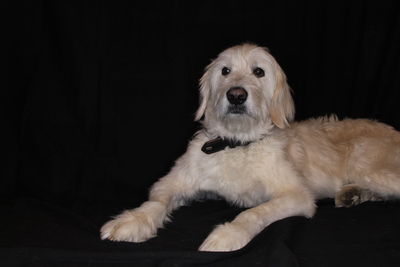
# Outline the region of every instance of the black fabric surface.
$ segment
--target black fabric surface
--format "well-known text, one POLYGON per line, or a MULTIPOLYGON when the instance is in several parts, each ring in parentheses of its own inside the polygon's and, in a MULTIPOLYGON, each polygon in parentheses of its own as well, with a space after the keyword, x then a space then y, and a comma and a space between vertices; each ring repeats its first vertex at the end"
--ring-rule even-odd
POLYGON ((267 46, 283 68, 293 89, 297 120, 334 113, 341 117, 372 118, 389 124, 400 130, 399 100, 400 96, 400 5, 398 1, 105 1, 22 1, 8 1, 4 8, 4 32, 6 79, 2 81, 2 152, 6 156, 0 180, 0 266, 324 266, 400 266, 400 205, 398 201, 382 203, 366 203, 350 209, 335 209, 332 200, 319 201, 317 215, 310 220, 300 217, 288 218, 272 224, 241 250, 227 253, 199 253, 196 249, 215 225, 230 220, 243 210, 215 200, 194 203, 173 213, 173 220, 160 230, 159 236, 141 244, 100 241, 98 228, 112 216, 145 202, 150 185, 168 172, 177 157, 184 152, 188 140, 199 127, 193 120, 198 102, 198 80, 210 59, 229 46, 248 41, 267 46))
POLYGON ((317 216, 310 220, 300 217, 288 218, 273 224, 262 232, 244 248, 238 251, 221 253, 203 252, 195 252, 198 246, 216 224, 230 220, 242 210, 228 205, 223 201, 215 201, 197 202, 182 208, 173 214, 173 220, 159 231, 159 236, 141 244, 123 242, 99 241, 98 230, 102 222, 106 220, 108 215, 116 212, 115 207, 84 205, 72 208, 68 208, 24 197, 5 210, 9 217, 0 230, 1 262, 7 266, 98 266, 260 266, 361 266, 398 266, 400 258, 400 221, 400 202, 368 203, 349 209, 334 209, 332 201, 320 201, 317 216))

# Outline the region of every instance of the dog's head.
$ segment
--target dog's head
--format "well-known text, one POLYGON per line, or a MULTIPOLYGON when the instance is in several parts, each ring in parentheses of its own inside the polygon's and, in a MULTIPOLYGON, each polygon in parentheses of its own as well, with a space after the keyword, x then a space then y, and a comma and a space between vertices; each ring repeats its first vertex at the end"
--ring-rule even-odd
POLYGON ((201 100, 195 119, 199 120, 204 116, 203 126, 211 133, 222 137, 244 142, 256 140, 269 133, 273 127, 286 128, 294 116, 294 106, 289 87, 286 81, 286 76, 276 61, 266 49, 252 44, 244 44, 229 48, 221 53, 212 63, 207 66, 204 74, 200 80, 200 92, 201 100))

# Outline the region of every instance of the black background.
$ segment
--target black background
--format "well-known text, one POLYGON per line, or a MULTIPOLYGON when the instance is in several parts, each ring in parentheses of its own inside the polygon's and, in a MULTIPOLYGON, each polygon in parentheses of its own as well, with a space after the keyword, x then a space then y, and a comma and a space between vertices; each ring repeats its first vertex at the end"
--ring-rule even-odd
POLYGON ((269 48, 284 70, 294 93, 298 120, 334 113, 341 117, 359 117, 376 119, 400 129, 399 99, 400 95, 400 9, 398 1, 275 1, 14 1, 3 10, 7 13, 3 38, 7 65, 4 103, 3 146, 6 159, 0 184, 2 205, 0 235, 1 252, 8 264, 26 263, 35 266, 55 266, 89 264, 96 266, 152 265, 237 264, 283 266, 345 266, 361 262, 366 266, 375 266, 387 260, 386 266, 396 266, 400 261, 400 207, 398 202, 365 204, 349 210, 334 209, 331 201, 320 202, 317 216, 312 220, 289 218, 273 225, 242 251, 231 253, 197 253, 196 249, 214 225, 232 219, 240 210, 219 201, 196 203, 175 213, 173 222, 160 232, 160 236, 142 244, 113 243, 99 240, 98 229, 109 217, 126 208, 133 208, 146 199, 149 186, 168 172, 175 159, 184 152, 187 142, 200 125, 193 121, 198 102, 198 81, 206 65, 220 52, 229 46, 245 42, 253 42, 269 48))

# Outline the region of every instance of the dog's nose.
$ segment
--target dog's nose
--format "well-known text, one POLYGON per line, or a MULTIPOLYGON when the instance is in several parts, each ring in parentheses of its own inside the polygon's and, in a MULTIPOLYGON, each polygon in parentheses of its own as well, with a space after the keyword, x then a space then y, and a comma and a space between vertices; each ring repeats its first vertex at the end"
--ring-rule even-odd
POLYGON ((228 90, 226 95, 228 100, 231 104, 238 105, 243 104, 246 100, 248 95, 246 91, 243 87, 233 87, 228 90))

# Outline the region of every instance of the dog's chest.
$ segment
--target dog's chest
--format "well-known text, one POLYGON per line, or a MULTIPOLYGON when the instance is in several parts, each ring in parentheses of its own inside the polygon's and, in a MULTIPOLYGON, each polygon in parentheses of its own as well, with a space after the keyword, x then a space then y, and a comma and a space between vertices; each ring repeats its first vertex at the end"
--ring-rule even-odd
POLYGON ((247 147, 243 148, 227 149, 212 155, 205 156, 199 165, 201 166, 201 188, 205 190, 213 191, 221 195, 230 201, 243 206, 252 206, 257 205, 268 200, 268 167, 264 160, 259 160, 268 155, 256 153, 247 147))

